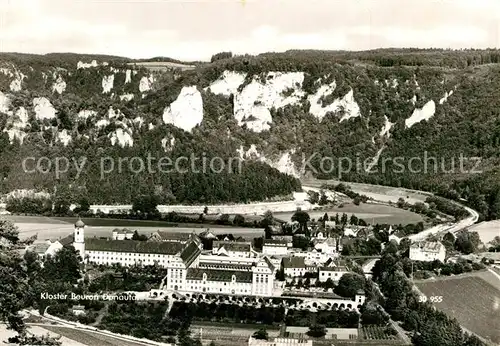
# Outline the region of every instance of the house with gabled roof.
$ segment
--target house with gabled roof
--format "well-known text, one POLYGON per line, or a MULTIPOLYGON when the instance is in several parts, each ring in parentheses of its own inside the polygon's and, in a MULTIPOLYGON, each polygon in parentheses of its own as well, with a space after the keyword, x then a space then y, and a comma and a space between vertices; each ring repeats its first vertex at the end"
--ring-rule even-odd
POLYGON ((306 266, 304 257, 288 257, 283 259, 282 265, 285 275, 289 277, 302 277, 306 272, 306 266))
POLYGON ((41 258, 43 258, 49 255, 54 256, 59 250, 63 248, 63 246, 59 241, 55 241, 53 242, 49 240, 44 240, 46 241, 36 241, 32 244, 27 247, 25 251, 31 251, 35 253, 41 258))

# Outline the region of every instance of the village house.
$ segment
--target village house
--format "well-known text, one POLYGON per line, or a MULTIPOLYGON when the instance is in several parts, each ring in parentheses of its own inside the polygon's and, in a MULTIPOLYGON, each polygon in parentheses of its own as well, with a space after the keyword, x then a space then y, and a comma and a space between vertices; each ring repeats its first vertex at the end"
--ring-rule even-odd
POLYGON ((289 277, 300 277, 304 276, 307 270, 306 271, 306 266, 305 262, 304 257, 289 257, 287 258, 283 258, 282 265, 284 272, 285 275, 289 277))
POLYGON ((264 255, 268 255, 272 256, 273 255, 284 256, 288 254, 289 243, 285 240, 284 240, 265 239, 263 245, 262 252, 264 255))
POLYGON ((85 315, 85 307, 81 305, 74 305, 72 308, 72 313, 76 316, 85 315))
POLYGON ((335 283, 337 283, 344 274, 349 273, 349 271, 346 267, 342 266, 337 266, 339 267, 323 267, 319 268, 319 281, 321 282, 325 282, 329 279, 330 279, 335 283))
POLYGON ((131 231, 127 229, 120 230, 118 229, 114 229, 112 232, 112 239, 115 240, 119 240, 132 239, 133 237, 134 232, 131 231))
POLYGON ((26 251, 31 251, 35 253, 41 258, 45 258, 47 255, 54 256, 59 250, 63 248, 63 246, 59 241, 55 241, 53 242, 49 240, 44 240, 46 241, 36 241, 32 244, 28 246, 27 245, 26 251))
POLYGON ((338 254, 337 253, 337 240, 334 238, 330 238, 322 239, 316 238, 318 239, 313 240, 314 249, 323 253, 334 255, 338 254))
POLYGON ((424 241, 420 241, 411 244, 409 254, 409 259, 416 261, 424 261, 429 262, 433 261, 438 260, 444 263, 446 256, 446 249, 444 245, 440 242, 424 241))

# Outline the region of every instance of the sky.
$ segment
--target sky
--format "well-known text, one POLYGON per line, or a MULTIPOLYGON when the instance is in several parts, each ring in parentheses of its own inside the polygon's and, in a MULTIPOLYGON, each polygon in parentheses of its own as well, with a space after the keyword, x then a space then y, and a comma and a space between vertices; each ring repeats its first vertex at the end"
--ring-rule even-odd
POLYGON ((357 50, 395 47, 444 48, 500 48, 500 0, 249 0, 0 0, 0 52, 17 52, 42 54, 54 52, 65 52, 107 54, 138 58, 165 56, 187 61, 209 60, 212 54, 222 51, 231 51, 236 54, 254 54, 271 51, 278 52, 290 49, 357 50))

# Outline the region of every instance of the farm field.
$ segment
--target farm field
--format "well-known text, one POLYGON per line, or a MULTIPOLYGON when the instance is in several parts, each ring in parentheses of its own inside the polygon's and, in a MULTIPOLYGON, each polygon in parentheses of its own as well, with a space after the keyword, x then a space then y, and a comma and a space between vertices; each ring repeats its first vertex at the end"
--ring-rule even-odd
MULTIPOLYGON (((145 345, 144 343, 134 342, 116 338, 110 336, 104 335, 90 331, 86 331, 69 328, 65 327, 57 326, 44 326, 43 329, 56 333, 68 339, 78 342, 70 345, 76 345, 109 346, 136 346, 145 345)), ((64 342, 62 346, 65 346, 64 342)))
POLYGON ((500 236, 500 220, 493 220, 495 221, 482 222, 473 226, 468 230, 470 231, 474 231, 478 233, 483 243, 486 244, 491 241, 497 236, 500 236))
MULTIPOLYGON (((358 206, 352 203, 347 203, 342 208, 336 207, 319 210, 312 210, 308 212, 311 217, 317 219, 326 213, 330 216, 334 216, 337 212, 340 216, 344 213, 348 214, 349 218, 353 213, 356 217, 364 219, 369 224, 377 223, 382 224, 402 224, 417 223, 424 220, 421 215, 409 211, 386 205, 378 204, 369 204, 363 203, 358 206)), ((275 217, 289 222, 294 212, 285 212, 283 213, 274 213, 275 217)))
POLYGON ((473 274, 457 277, 452 277, 430 281, 417 282, 416 285, 427 297, 434 296, 443 296, 442 303, 435 303, 436 308, 457 319, 463 327, 495 343, 500 343, 500 279, 487 270, 473 274))

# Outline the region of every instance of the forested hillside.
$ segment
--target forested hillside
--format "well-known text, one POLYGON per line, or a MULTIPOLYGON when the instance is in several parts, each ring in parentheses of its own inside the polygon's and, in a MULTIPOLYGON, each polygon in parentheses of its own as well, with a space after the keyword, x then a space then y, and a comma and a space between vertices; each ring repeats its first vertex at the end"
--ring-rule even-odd
POLYGON ((336 178, 433 191, 453 199, 464 199, 487 218, 500 218, 500 177, 498 172, 500 147, 500 50, 456 51, 401 49, 360 52, 295 51, 248 56, 216 55, 211 63, 199 64, 192 70, 173 69, 156 72, 132 65, 133 61, 118 57, 54 54, 46 56, 0 55, 0 127, 5 130, 0 138, 1 175, 0 188, 3 193, 19 188, 53 191, 55 185, 87 198, 93 203, 128 203, 136 194, 151 193, 159 195, 164 203, 208 203, 222 201, 247 201, 287 194, 301 188, 296 178, 306 173, 325 178, 336 178), (101 179, 98 165, 101 157, 145 157, 149 154, 174 158, 187 155, 229 158, 240 157, 244 160, 242 174, 192 173, 152 173, 114 172, 101 179), (21 164, 24 157, 54 156, 86 157, 92 165, 77 177, 75 168, 57 179, 53 174, 24 174, 21 164), (413 157, 412 170, 399 168, 394 161, 398 156, 406 163, 413 157), (352 169, 339 171, 338 159, 353 161, 352 169), (475 166, 476 159, 471 159, 460 169, 459 157, 481 157, 479 168, 475 166), (424 154, 438 162, 424 173, 424 154), (321 166, 324 157, 333 158, 334 168, 321 166), (356 162, 366 162, 372 171, 356 168, 356 162), (472 167, 483 172, 471 174, 472 167))

